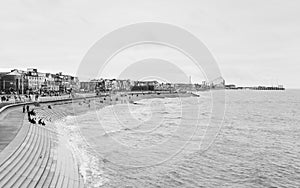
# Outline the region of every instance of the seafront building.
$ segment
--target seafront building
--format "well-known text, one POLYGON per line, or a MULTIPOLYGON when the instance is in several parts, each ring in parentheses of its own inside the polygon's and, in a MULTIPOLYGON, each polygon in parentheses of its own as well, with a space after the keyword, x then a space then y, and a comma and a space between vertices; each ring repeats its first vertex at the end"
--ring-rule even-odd
POLYGON ((0 75, 0 89, 1 93, 7 93, 15 91, 20 91, 24 90, 25 84, 24 86, 24 81, 25 77, 24 77, 23 73, 17 70, 13 70, 10 72, 1 72, 0 75))
POLYGON ((17 94, 24 94, 35 93, 44 94, 65 93, 73 91, 78 91, 80 87, 79 81, 78 77, 67 75, 62 74, 61 72, 56 74, 50 73, 46 73, 38 72, 38 70, 34 68, 29 68, 25 71, 16 69, 11 70, 11 72, 0 72, 0 89, 1 93, 10 94, 12 93, 17 94))
POLYGON ((86 81, 80 82, 80 91, 85 92, 102 92, 121 91, 130 91, 133 85, 133 82, 128 79, 104 79, 100 78, 102 79, 93 79, 89 81, 86 81))
POLYGON ((97 79, 93 79, 89 81, 79 81, 78 77, 63 74, 62 72, 56 73, 43 73, 34 68, 28 68, 26 71, 14 69, 9 72, 0 72, 0 92, 3 94, 32 94, 34 93, 44 95, 61 94, 75 92, 93 92, 97 93, 104 92, 113 92, 136 91, 195 91, 215 89, 225 89, 225 80, 221 77, 217 78, 210 82, 204 81, 200 84, 192 84, 190 78, 189 83, 160 83, 156 80, 140 81, 134 81, 127 79, 107 79, 103 78, 97 79))

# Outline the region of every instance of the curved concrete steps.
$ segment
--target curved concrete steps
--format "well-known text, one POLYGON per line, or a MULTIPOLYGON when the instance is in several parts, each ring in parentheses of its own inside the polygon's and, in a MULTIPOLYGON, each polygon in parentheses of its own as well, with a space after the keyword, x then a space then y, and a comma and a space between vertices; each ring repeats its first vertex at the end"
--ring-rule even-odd
POLYGON ((0 188, 13 187, 63 187, 67 188, 80 187, 84 187, 82 178, 79 174, 78 168, 70 150, 62 139, 57 133, 55 129, 37 125, 33 125, 26 122, 20 131, 20 136, 17 135, 19 141, 13 141, 6 151, 6 155, 2 156, 0 155, 0 188), (23 135, 23 139, 19 137, 23 135), (13 146, 15 149, 11 150, 13 146))
POLYGON ((45 110, 39 110, 36 112, 37 116, 38 116, 47 120, 48 121, 53 121, 61 119, 67 116, 68 114, 66 112, 62 111, 55 110, 49 109, 45 110))
MULTIPOLYGON (((84 184, 83 179, 79 173, 79 168, 76 164, 75 160, 71 152, 65 152, 68 151, 68 146, 63 144, 59 144, 58 148, 56 151, 60 154, 56 156, 58 163, 54 164, 61 169, 52 174, 54 180, 51 183, 49 182, 46 183, 51 187, 78 187, 83 188, 84 184)), ((37 111, 37 116, 45 118, 49 118, 56 121, 61 119, 69 115, 69 114, 63 111, 56 109, 55 110, 51 109, 41 109, 37 111)), ((60 136, 57 137, 57 142, 66 143, 68 143, 66 139, 60 136)))

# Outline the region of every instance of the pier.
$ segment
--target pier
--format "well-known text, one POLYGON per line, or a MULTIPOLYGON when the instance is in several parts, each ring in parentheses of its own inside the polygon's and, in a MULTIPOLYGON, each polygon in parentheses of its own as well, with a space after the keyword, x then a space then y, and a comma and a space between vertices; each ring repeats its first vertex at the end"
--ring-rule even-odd
POLYGON ((244 87, 238 86, 238 87, 234 85, 226 85, 225 87, 226 89, 239 90, 285 90, 285 89, 282 85, 278 86, 258 86, 248 87, 244 87))

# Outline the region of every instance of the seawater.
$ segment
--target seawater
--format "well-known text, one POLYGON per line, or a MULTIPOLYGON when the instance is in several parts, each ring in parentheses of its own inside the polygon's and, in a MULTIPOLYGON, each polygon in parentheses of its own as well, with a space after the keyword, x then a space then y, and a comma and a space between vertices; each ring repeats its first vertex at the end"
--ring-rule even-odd
POLYGON ((284 91, 225 91, 225 103, 226 109, 222 126, 210 147, 205 151, 200 148, 202 140, 207 138, 206 131, 209 125, 211 116, 212 100, 210 92, 200 92, 200 97, 153 99, 141 100, 133 104, 119 104, 78 116, 66 118, 58 124, 59 131, 67 137, 76 159, 80 166, 80 171, 89 187, 300 187, 300 90, 288 90, 284 91))

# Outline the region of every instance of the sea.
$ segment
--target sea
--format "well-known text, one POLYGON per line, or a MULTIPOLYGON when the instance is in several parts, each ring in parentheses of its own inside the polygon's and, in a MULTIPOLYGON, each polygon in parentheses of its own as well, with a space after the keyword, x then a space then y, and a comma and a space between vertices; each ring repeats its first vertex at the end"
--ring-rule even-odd
POLYGON ((125 99, 121 103, 100 108, 103 104, 95 103, 100 107, 79 116, 69 116, 57 123, 58 130, 67 138, 87 187, 271 187, 300 187, 300 90, 270 91, 242 90, 227 90, 225 91, 214 91, 198 92, 199 97, 156 98, 139 100, 133 103, 127 103, 125 99), (213 92, 223 92, 218 99, 214 98, 213 92), (216 122, 213 118, 220 118, 216 122))

